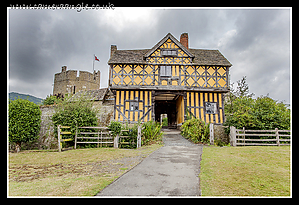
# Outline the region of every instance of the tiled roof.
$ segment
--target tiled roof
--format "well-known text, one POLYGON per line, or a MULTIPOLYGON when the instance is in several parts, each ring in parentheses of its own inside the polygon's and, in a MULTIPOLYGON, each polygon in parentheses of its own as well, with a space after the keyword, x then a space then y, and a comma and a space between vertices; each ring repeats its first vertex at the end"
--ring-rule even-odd
MULTIPOLYGON (((232 66, 232 64, 223 56, 219 50, 194 49, 189 48, 191 49, 188 50, 195 56, 192 63, 194 65, 211 65, 228 66, 232 66)), ((151 49, 143 49, 141 50, 117 50, 110 59, 109 58, 108 64, 116 64, 120 63, 127 64, 147 64, 147 63, 143 55, 151 49)))
POLYGON ((179 41, 169 33, 151 49, 129 50, 116 50, 110 58, 108 62, 108 64, 147 64, 146 59, 148 57, 161 45, 169 38, 177 44, 188 56, 192 58, 192 64, 195 65, 209 65, 228 66, 232 66, 232 64, 221 54, 219 50, 196 49, 188 49, 183 46, 179 41))
POLYGON ((109 58, 108 64, 124 63, 137 64, 146 64, 146 62, 144 58, 145 53, 146 53, 151 49, 143 49, 141 50, 116 50, 110 59, 109 58))
POLYGON ((223 56, 219 50, 215 50, 197 49, 191 49, 190 47, 189 51, 195 56, 193 60, 193 64, 196 65, 217 65, 228 66, 232 66, 232 64, 223 56))

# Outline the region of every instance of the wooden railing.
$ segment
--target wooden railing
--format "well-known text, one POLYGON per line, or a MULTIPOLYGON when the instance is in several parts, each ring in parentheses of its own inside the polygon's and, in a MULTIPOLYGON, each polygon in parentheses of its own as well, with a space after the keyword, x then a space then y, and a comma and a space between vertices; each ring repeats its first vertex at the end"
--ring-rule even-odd
POLYGON ((290 145, 291 141, 290 136, 291 138, 291 132, 290 130, 278 130, 278 128, 275 128, 275 130, 245 130, 245 128, 241 129, 237 129, 233 126, 231 126, 230 129, 230 142, 231 146, 236 146, 241 145, 246 146, 250 145, 257 146, 262 146, 264 145, 269 146, 273 146, 290 145), (283 133, 287 133, 285 132, 290 133, 290 134, 281 134, 283 133), (268 137, 267 139, 263 139, 263 137, 268 137), (289 142, 290 143, 285 143, 285 142, 289 142), (279 142, 284 142, 282 143, 279 142))
MULTIPOLYGON (((132 138, 131 136, 124 136, 123 132, 129 132, 129 130, 121 130, 121 131, 120 135, 116 135, 114 138, 112 131, 111 130, 110 132, 108 127, 77 127, 76 130, 75 136, 74 149, 78 148, 77 147, 77 144, 91 144, 89 143, 97 144, 97 148, 102 147, 103 144, 113 144, 114 149, 115 148, 119 148, 123 144, 136 144, 137 148, 141 147, 141 130, 142 130, 141 126, 138 126, 138 130, 136 142, 133 138, 133 140, 133 142, 126 142, 121 139, 130 138, 132 138), (82 129, 87 129, 87 131, 82 131, 82 129), (97 130, 95 131, 89 131, 91 130, 97 130), (80 129, 80 131, 77 130, 80 129), (83 139, 84 141, 81 140, 83 139)), ((63 132, 62 133, 61 128, 71 128, 68 126, 64 126, 58 125, 58 146, 59 152, 61 152, 62 146, 61 142, 64 141, 71 141, 74 139, 63 139, 62 136, 64 134, 73 134, 70 132, 63 132)))
POLYGON ((95 143, 97 144, 97 148, 99 148, 99 144, 100 144, 102 148, 102 144, 113 144, 113 137, 111 131, 106 127, 77 127, 75 136, 75 140, 74 149, 76 149, 78 143, 95 143), (91 131, 85 132, 78 132, 78 129, 97 129, 97 131, 95 132, 89 132, 91 131), (93 139, 97 139, 97 141, 78 141, 78 139, 83 139, 88 140, 93 139), (85 137, 78 137, 78 135, 82 135, 85 137), (92 137, 87 135, 92 135, 92 136, 96 135, 96 137, 92 137), (112 141, 108 141, 111 139, 112 139, 112 141))
POLYGON ((68 129, 71 127, 69 126, 63 126, 59 125, 57 126, 58 138, 58 148, 59 152, 61 152, 62 146, 62 142, 71 141, 74 139, 70 138, 66 139, 61 136, 66 135, 73 134, 69 131, 63 131, 60 129, 68 129))

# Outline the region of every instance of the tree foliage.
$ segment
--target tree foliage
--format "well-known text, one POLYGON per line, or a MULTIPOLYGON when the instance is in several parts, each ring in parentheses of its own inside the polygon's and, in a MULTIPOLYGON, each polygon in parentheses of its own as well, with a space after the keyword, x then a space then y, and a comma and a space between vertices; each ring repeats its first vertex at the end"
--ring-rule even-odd
MULTIPOLYGON (((226 115, 226 121, 223 125, 234 126, 238 129, 242 129, 243 126, 247 129, 258 130, 272 130, 276 128, 281 129, 290 129, 290 109, 288 109, 286 105, 271 98, 267 96, 262 96, 255 99, 252 98, 253 94, 249 94, 249 88, 246 82, 246 77, 243 77, 241 81, 238 81, 238 86, 236 90, 233 90, 231 85, 231 92, 227 98, 224 107, 226 115)), ((226 131, 229 132, 229 129, 226 131)))
POLYGON ((18 100, 10 101, 9 104, 9 142, 13 142, 16 143, 16 149, 17 153, 20 149, 20 147, 22 142, 27 142, 36 140, 38 137, 39 132, 40 128, 41 118, 41 111, 39 107, 34 103, 24 99, 16 99, 18 100))
POLYGON ((50 105, 57 104, 61 102, 63 98, 60 97, 56 95, 48 95, 44 101, 43 99, 43 105, 50 105))
MULTIPOLYGON (((69 137, 74 139, 75 134, 76 130, 76 124, 78 127, 87 126, 96 126, 97 124, 96 110, 92 109, 93 101, 83 96, 79 98, 74 99, 71 101, 70 99, 66 99, 57 105, 57 107, 55 111, 55 113, 52 117, 52 120, 54 124, 54 132, 57 133, 57 125, 70 126, 71 128, 72 135, 69 137)), ((86 128, 85 131, 87 131, 86 128)))
POLYGON ((254 95, 253 93, 249 93, 249 87, 247 83, 246 82, 246 76, 243 76, 241 80, 237 81, 237 87, 235 91, 234 92, 237 97, 245 97, 243 96, 249 97, 253 97, 254 95))
POLYGON ((254 93, 249 93, 249 87, 247 83, 246 82, 246 76, 243 76, 241 80, 237 81, 237 86, 235 90, 234 88, 234 84, 233 82, 230 86, 230 92, 227 94, 225 102, 225 108, 224 106, 225 112, 226 113, 232 113, 235 102, 236 99, 240 97, 245 97, 252 98, 254 95, 254 93))

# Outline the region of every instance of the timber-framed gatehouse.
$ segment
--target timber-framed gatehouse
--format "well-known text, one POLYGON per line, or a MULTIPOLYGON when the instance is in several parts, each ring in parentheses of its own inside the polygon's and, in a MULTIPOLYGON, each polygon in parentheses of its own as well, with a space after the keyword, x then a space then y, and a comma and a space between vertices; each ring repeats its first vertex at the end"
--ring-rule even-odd
POLYGON ((188 43, 188 33, 183 33, 178 41, 170 32, 166 36, 150 49, 130 50, 118 50, 115 45, 111 45, 111 55, 108 63, 110 67, 109 76, 109 86, 115 97, 114 110, 114 120, 122 122, 135 123, 139 121, 146 122, 151 120, 160 121, 161 114, 167 114, 169 126, 180 126, 186 119, 187 113, 208 122, 221 125, 224 121, 224 94, 229 92, 229 68, 233 65, 217 50, 197 49, 189 48, 188 43))

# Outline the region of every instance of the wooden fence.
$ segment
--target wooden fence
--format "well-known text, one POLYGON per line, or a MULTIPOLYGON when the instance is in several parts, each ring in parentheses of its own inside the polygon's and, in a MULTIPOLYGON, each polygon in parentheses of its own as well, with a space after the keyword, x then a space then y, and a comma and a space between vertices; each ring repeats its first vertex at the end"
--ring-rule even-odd
POLYGON ((90 143, 88 144, 96 143, 98 149, 100 143, 101 147, 102 147, 103 144, 113 144, 113 137, 111 131, 109 131, 107 127, 77 127, 76 129, 75 138, 74 149, 78 148, 77 147, 77 144, 84 143, 90 143), (93 131, 78 132, 78 129, 89 129, 98 130, 96 131, 91 132, 93 131), (78 139, 83 139, 88 140, 86 141, 78 141, 78 139), (91 139, 96 139, 96 141, 88 141, 91 139), (112 141, 108 141, 111 140, 112 138, 112 141), (78 136, 79 135, 81 136, 78 136))
POLYGON ((127 136, 123 135, 124 132, 128 132, 127 133, 131 130, 121 130, 121 135, 117 135, 114 139, 114 148, 118 148, 119 143, 121 147, 122 144, 131 144, 129 143, 133 144, 137 144, 137 148, 141 147, 141 130, 142 130, 141 126, 138 126, 137 138, 136 143, 135 142, 133 138, 133 142, 126 142, 121 140, 121 139, 130 138, 131 138, 131 136, 127 136))
POLYGON ((59 152, 61 152, 62 146, 62 142, 68 141, 72 141, 73 140, 72 138, 66 139, 62 138, 63 135, 67 135, 72 134, 71 132, 67 131, 63 131, 60 129, 68 129, 71 127, 69 126, 65 126, 59 125, 57 126, 58 138, 58 148, 59 152))
MULTIPOLYGON (((130 136, 124 136, 123 134, 124 132, 128 132, 131 130, 121 130, 121 131, 120 135, 116 135, 114 138, 111 130, 110 132, 108 127, 77 127, 76 130, 75 136, 74 149, 78 148, 77 147, 77 144, 84 143, 90 143, 97 144, 97 147, 102 147, 103 144, 113 144, 113 148, 118 148, 122 146, 120 145, 127 144, 136 144, 137 148, 141 147, 141 126, 138 126, 138 130, 136 142, 135 142, 133 138, 133 142, 126 142, 121 139, 130 138, 132 137, 130 136), (87 129, 87 131, 82 131, 82 129, 87 129), (86 141, 81 141, 81 139, 85 140, 86 141), (97 130, 95 131, 89 131, 91 130, 97 130), (92 139, 94 141, 89 141, 92 139), (80 129, 80 131, 77 130, 80 129)), ((61 151, 62 146, 61 141, 71 141, 74 139, 63 139, 62 136, 64 134, 73 134, 70 132, 63 132, 62 133, 61 128, 71 128, 68 126, 64 126, 58 125, 58 148, 60 153, 61 151)))
POLYGON ((269 146, 273 146, 290 145, 291 141, 290 137, 291 137, 291 131, 289 130, 278 130, 278 128, 275 128, 275 130, 245 130, 245 128, 241 129, 237 129, 233 126, 231 126, 230 129, 230 142, 231 146, 236 146, 241 145, 246 146, 250 145, 257 146, 264 145, 269 146), (290 142, 288 143, 279 143, 281 142, 290 142), (290 134, 284 134, 282 133, 287 133, 285 132, 290 133, 290 134), (267 137, 267 139, 263 139, 263 137, 267 137), (273 142, 275 143, 270 143, 273 142))

